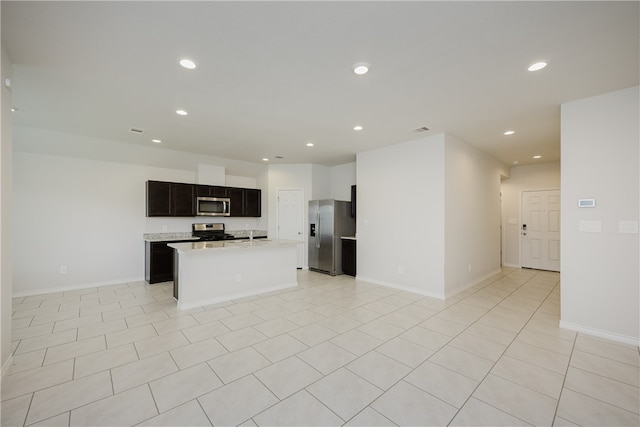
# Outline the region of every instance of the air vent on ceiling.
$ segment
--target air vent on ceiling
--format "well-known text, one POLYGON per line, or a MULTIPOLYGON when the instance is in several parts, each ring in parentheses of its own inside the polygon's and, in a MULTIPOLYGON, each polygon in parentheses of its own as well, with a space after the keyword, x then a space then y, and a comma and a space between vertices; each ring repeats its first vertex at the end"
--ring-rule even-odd
POLYGON ((284 159, 284 157, 280 155, 273 156, 277 159, 284 159))
POLYGON ((430 129, 425 126, 421 126, 423 127, 419 127, 412 130, 412 132, 419 133, 429 131, 429 130, 430 129))
POLYGON ((136 128, 130 128, 130 131, 134 133, 138 133, 140 134, 144 132, 144 129, 136 128))

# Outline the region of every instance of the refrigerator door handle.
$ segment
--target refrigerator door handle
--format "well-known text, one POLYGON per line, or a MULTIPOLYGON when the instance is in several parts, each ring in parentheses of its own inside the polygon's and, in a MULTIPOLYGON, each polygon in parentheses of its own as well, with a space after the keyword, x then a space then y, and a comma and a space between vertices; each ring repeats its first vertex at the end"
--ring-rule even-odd
POLYGON ((320 219, 320 213, 318 210, 316 224, 317 224, 316 241, 316 248, 320 248, 320 238, 321 234, 320 219))

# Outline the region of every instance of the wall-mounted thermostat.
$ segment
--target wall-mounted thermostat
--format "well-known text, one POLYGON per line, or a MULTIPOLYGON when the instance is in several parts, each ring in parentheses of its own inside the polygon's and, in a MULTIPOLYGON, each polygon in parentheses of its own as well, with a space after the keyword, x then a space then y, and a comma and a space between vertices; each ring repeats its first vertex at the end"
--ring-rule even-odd
POLYGON ((581 208, 592 208, 596 206, 596 200, 594 199, 579 199, 578 202, 578 207, 581 208))

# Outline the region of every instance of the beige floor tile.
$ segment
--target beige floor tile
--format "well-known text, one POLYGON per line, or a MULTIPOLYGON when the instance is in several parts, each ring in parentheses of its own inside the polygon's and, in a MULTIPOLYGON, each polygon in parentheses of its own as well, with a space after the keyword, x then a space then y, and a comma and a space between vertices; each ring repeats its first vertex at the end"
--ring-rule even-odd
POLYGON ((446 425, 455 416, 457 409, 441 400, 404 381, 401 381, 393 387, 371 404, 372 408, 396 424, 406 426, 446 425), (398 403, 403 401, 403 405, 398 403))
POLYGON ((180 405, 205 394, 222 386, 222 383, 207 364, 203 363, 150 382, 149 384, 158 409, 161 413, 180 405))
POLYGON ((194 427, 211 426, 211 423, 197 400, 192 400, 171 410, 149 419, 148 420, 137 425, 137 427, 194 427))
POLYGON ((32 317, 40 315, 55 313, 59 312, 59 305, 50 305, 48 306, 21 310, 19 309, 15 310, 12 316, 12 319, 18 319, 28 317, 32 317))
POLYGON ((73 360, 67 360, 58 363, 17 373, 4 376, 1 383, 2 391, 2 401, 57 385, 71 380, 73 376, 73 360))
POLYGON ((471 332, 465 332, 454 338, 450 343, 450 345, 457 348, 471 353, 490 360, 495 361, 503 354, 507 347, 507 346, 491 341, 484 339, 472 334, 471 332))
POLYGON ((268 320, 254 326, 254 328, 266 336, 271 338, 288 332, 297 329, 298 325, 290 321, 283 318, 275 318, 277 319, 268 320))
POLYGON ((530 426, 531 424, 525 422, 479 400, 471 397, 458 413, 449 425, 452 426, 467 426, 471 427, 480 426, 485 426, 489 427, 498 426, 530 426))
POLYGON ((525 329, 516 337, 515 341, 544 349, 569 356, 573 349, 574 343, 571 341, 539 333, 525 329))
POLYGON ((272 364, 261 354, 251 347, 247 347, 242 349, 216 358, 208 362, 211 367, 224 383, 227 384, 272 364))
POLYGON ((167 334, 168 333, 185 329, 192 327, 198 326, 200 324, 191 316, 188 315, 184 316, 173 318, 152 323, 158 334, 159 335, 167 334))
POLYGON ((15 354, 21 354, 54 346, 71 342, 76 341, 78 335, 76 329, 54 333, 39 337, 26 338, 20 341, 14 353, 15 354))
POLYGON ((82 356, 76 358, 75 363, 74 378, 78 378, 116 367, 139 359, 133 343, 125 345, 97 352, 82 356))
POLYGON ((349 420, 384 392, 384 391, 346 369, 341 368, 307 387, 307 391, 314 396, 344 420, 349 420))
POLYGON ((187 345, 171 350, 170 353, 173 358, 180 369, 184 369, 207 361, 228 353, 226 349, 214 338, 187 345))
POLYGON ((434 351, 422 346, 406 340, 402 338, 395 338, 378 347, 376 351, 394 359, 412 368, 416 367, 434 354, 434 351))
POLYGON ((498 343, 504 345, 509 345, 513 341, 517 334, 516 332, 510 331, 485 324, 480 323, 476 323, 468 328, 466 332, 484 339, 498 343))
POLYGON ((526 323, 526 320, 516 320, 510 319, 496 314, 491 312, 491 311, 485 315, 478 320, 478 323, 480 323, 514 332, 519 332, 523 328, 526 323))
POLYGON ((34 423, 73 409, 80 407, 113 394, 109 371, 104 371, 99 373, 71 381, 36 392, 33 398, 29 412, 27 416, 27 424, 34 423))
POLYGON ((41 324, 34 326, 30 326, 25 328, 13 329, 12 331, 11 338, 13 341, 28 338, 37 337, 50 334, 53 332, 54 324, 52 321, 51 323, 41 324))
POLYGON ((287 358, 308 349, 308 346, 304 344, 287 334, 284 334, 256 344, 253 347, 268 359, 274 363, 287 358))
POLYGON ((182 333, 186 336, 189 341, 193 343, 204 340, 208 339, 231 332, 230 329, 225 326, 217 320, 214 320, 207 323, 200 325, 188 328, 182 330, 182 333))
POLYGON ((357 356, 350 352, 330 342, 324 342, 298 354, 298 357, 303 360, 314 368, 326 375, 340 368, 355 359, 357 356))
POLYGON ((635 413, 640 413, 640 389, 633 386, 579 369, 570 366, 567 373, 564 387, 571 390, 635 413))
POLYGON ((561 396, 557 412, 558 416, 576 424, 586 426, 636 426, 640 425, 640 416, 638 414, 587 396, 568 389, 564 389, 561 396))
POLYGON ((225 307, 227 310, 236 315, 244 314, 262 308, 261 306, 252 301, 246 301, 244 302, 239 302, 225 307))
POLYGON ((558 400, 564 381, 564 375, 559 374, 537 366, 504 355, 496 364, 491 371, 491 373, 502 378, 529 388, 544 394, 558 400))
POLYGON ((405 331, 405 329, 399 327, 383 321, 379 319, 377 319, 361 326, 356 329, 381 340, 386 341, 396 337, 405 331))
POLYGON ((385 342, 381 340, 364 333, 357 330, 352 330, 329 340, 333 343, 347 350, 356 355, 362 355, 384 343, 385 342))
POLYGON ((80 340, 96 336, 104 335, 110 333, 127 329, 127 325, 123 319, 100 323, 94 325, 84 326, 79 327, 77 331, 77 339, 80 340))
POLYGON ((30 324, 33 319, 33 317, 25 317, 17 319, 12 319, 11 324, 12 331, 13 330, 18 329, 25 328, 29 327, 30 324))
POLYGON ((210 310, 205 310, 201 312, 192 315, 200 324, 204 324, 218 320, 228 317, 233 316, 233 313, 222 307, 210 310))
POLYGON ((166 352, 122 365, 111 369, 111 376, 115 394, 163 377, 169 375, 178 371, 178 368, 169 353, 166 352))
POLYGON ((280 399, 283 399, 323 377, 321 373, 301 360, 294 356, 276 363, 260 370, 253 374, 274 394, 280 399))
POLYGON ((458 322, 454 322, 445 319, 440 316, 434 316, 419 324, 422 327, 431 330, 450 337, 454 337, 464 331, 468 326, 458 322))
POLYGON ((564 375, 566 372, 569 361, 569 357, 556 352, 554 352, 519 342, 513 342, 504 354, 506 355, 523 361, 552 371, 564 375))
POLYGON ((12 356, 11 362, 4 373, 4 375, 8 375, 17 373, 25 371, 43 366, 44 356, 45 358, 46 349, 42 349, 27 353, 12 356))
POLYGON ((31 425, 28 427, 68 427, 70 422, 70 411, 63 413, 44 420, 31 425))
POLYGON ((635 387, 640 387, 640 367, 628 364, 604 357, 576 350, 574 350, 571 359, 570 366, 622 382, 635 387))
POLYGON ((34 317, 31 323, 31 326, 35 326, 44 324, 48 324, 53 322, 67 320, 77 318, 79 317, 79 308, 74 310, 70 310, 47 314, 37 315, 34 317))
POLYGON ((151 393, 147 384, 122 392, 71 411, 70 426, 98 426, 102 425, 121 426, 134 425, 153 416, 157 415, 157 410, 151 393))
POLYGON ((177 331, 164 335, 144 339, 134 343, 139 356, 141 358, 147 357, 153 355, 181 347, 189 344, 189 342, 181 332, 177 331))
POLYGON ((291 321, 299 326, 306 326, 325 319, 325 316, 323 316, 310 310, 299 311, 285 316, 285 319, 291 321))
POLYGON ((538 392, 493 375, 489 374, 472 396, 515 417, 534 425, 551 425, 555 414, 557 400, 538 392))
POLYGON ((144 314, 143 309, 139 306, 131 306, 133 307, 128 307, 102 313, 102 317, 105 322, 108 321, 116 320, 139 315, 144 314))
POLYGON ((267 339, 267 337, 252 327, 248 327, 225 334, 217 336, 217 340, 229 351, 232 352, 245 347, 258 343, 267 339))
POLYGON ((413 304, 403 307, 394 312, 402 314, 419 319, 421 321, 426 320, 438 313, 439 310, 432 309, 422 306, 418 305, 418 303, 413 303, 413 304))
POLYGON ((372 351, 349 363, 346 368, 352 372, 365 379, 382 390, 387 390, 411 371, 411 368, 376 351, 372 351))
POLYGON ((44 361, 44 365, 48 365, 54 363, 101 351, 106 349, 104 335, 95 337, 56 346, 47 349, 44 361))
POLYGON ((314 346, 320 343, 328 340, 336 336, 338 334, 319 324, 309 324, 311 325, 304 326, 290 332, 289 334, 301 342, 309 346, 314 346))
POLYGON ((463 375, 427 361, 405 377, 405 381, 433 395, 455 407, 460 408, 473 392, 476 388, 479 382, 463 375))
POLYGON ((25 395, 11 399, 3 400, 0 406, 0 425, 5 426, 23 426, 28 412, 32 397, 32 394, 25 394, 25 395))
POLYGON ((637 347, 634 347, 594 337, 578 334, 575 344, 575 349, 578 350, 616 360, 625 363, 637 366, 640 366, 640 355, 637 347))
POLYGON ((414 327, 399 336, 401 338, 435 351, 438 350, 449 342, 453 338, 451 337, 419 326, 414 327))
POLYGON ((148 338, 157 336, 157 333, 152 325, 144 325, 136 327, 106 334, 106 339, 107 347, 111 348, 139 341, 148 338))
POLYGON ((396 326, 405 330, 407 330, 417 325, 421 322, 421 319, 403 313, 399 311, 396 311, 389 314, 383 316, 379 319, 389 324, 396 326))
POLYGON ((429 358, 429 361, 451 370, 459 373, 477 381, 481 381, 493 367, 494 362, 490 360, 451 346, 445 346, 435 354, 429 358))
POLYGON ((343 424, 343 420, 341 419, 306 391, 302 390, 279 403, 258 415, 254 419, 258 425, 275 425, 292 426, 296 425, 315 426, 339 426, 343 424))
POLYGON ((53 330, 54 332, 58 332, 72 329, 76 329, 82 326, 86 326, 95 325, 103 322, 103 315, 100 313, 96 313, 96 314, 79 317, 74 318, 66 320, 56 321, 53 330))
POLYGON ((129 328, 134 328, 139 326, 151 324, 155 322, 160 322, 160 321, 169 319, 169 317, 164 311, 158 310, 159 311, 145 312, 144 314, 140 314, 127 317, 124 319, 129 328))
POLYGON ((214 425, 237 425, 248 420, 257 414, 277 403, 278 399, 261 383, 252 375, 249 375, 202 396, 198 400, 209 418, 214 425))
POLYGON ((346 423, 345 426, 356 427, 388 427, 397 425, 370 407, 367 407, 362 411, 346 423))
POLYGON ((102 313, 110 311, 118 310, 122 308, 118 302, 112 302, 105 304, 91 305, 80 308, 80 316, 82 317, 98 313, 102 313))
POLYGON ((362 323, 370 322, 383 316, 379 313, 368 309, 363 307, 358 307, 347 311, 341 314, 344 316, 362 323))

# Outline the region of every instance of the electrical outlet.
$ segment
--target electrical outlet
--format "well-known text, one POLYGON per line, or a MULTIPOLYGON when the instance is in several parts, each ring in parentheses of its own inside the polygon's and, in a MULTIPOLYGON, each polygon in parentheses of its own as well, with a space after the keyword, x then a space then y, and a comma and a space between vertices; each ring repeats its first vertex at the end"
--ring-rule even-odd
POLYGON ((235 281, 237 282, 241 282, 242 278, 241 273, 236 273, 235 277, 235 281))
POLYGON ((399 267, 398 265, 398 274, 402 275, 404 272, 404 266, 400 265, 399 267))
POLYGON ((61 265, 59 269, 60 274, 67 274, 68 270, 68 269, 67 265, 61 265))

